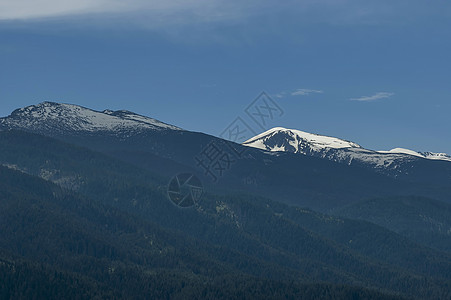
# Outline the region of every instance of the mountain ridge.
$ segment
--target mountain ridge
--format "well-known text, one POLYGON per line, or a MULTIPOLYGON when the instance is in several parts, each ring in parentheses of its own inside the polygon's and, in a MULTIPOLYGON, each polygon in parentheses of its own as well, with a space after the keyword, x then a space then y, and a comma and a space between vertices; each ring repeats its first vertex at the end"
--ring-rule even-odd
POLYGON ((386 151, 378 151, 364 148, 357 143, 342 139, 323 135, 310 133, 295 129, 289 129, 281 127, 274 127, 245 141, 241 144, 248 146, 274 152, 281 151, 305 154, 308 154, 312 152, 319 152, 326 151, 330 149, 344 149, 360 151, 370 151, 375 154, 399 155, 398 154, 436 160, 451 161, 451 157, 445 153, 419 152, 408 149, 400 148, 396 148, 386 151), (281 134, 284 134, 288 142, 288 144, 278 137, 276 137, 281 134))
MULTIPOLYGON (((16 109, 8 116, 0 118, 0 127, 20 129, 31 128, 36 132, 51 130, 62 132, 69 130, 77 132, 85 132, 108 131, 118 134, 129 135, 134 131, 139 132, 143 130, 183 130, 182 128, 145 116, 126 110, 118 110, 114 111, 109 109, 98 111, 78 105, 45 101, 38 104, 16 109), (60 122, 63 117, 65 122, 60 122)), ((362 154, 370 154, 374 157, 378 156, 376 160, 383 161, 375 166, 386 165, 388 161, 401 158, 422 158, 432 160, 451 161, 451 156, 445 153, 419 152, 402 148, 396 148, 386 151, 377 151, 364 148, 357 143, 339 138, 305 132, 300 130, 275 127, 244 141, 243 145, 273 152, 281 151, 319 156, 325 158, 329 150, 338 151, 352 151, 362 154), (284 145, 279 136, 282 132, 287 140, 284 145)), ((346 160, 344 156, 335 160, 341 161, 346 160)), ((348 157, 349 162, 358 157, 348 157)))
MULTIPOLYGON (((233 143, 229 145, 242 155, 224 174, 220 183, 208 183, 208 177, 196 163, 195 157, 212 145, 220 146, 227 141, 207 134, 142 125, 140 116, 125 110, 96 112, 119 127, 106 125, 103 130, 86 131, 85 109, 68 106, 76 112, 53 110, 47 116, 45 108, 33 117, 32 108, 24 115, 25 109, 16 111, 10 119, 2 120, 0 127, 8 129, 0 132, 0 163, 8 168, 0 167, 0 187, 9 201, 0 201, 3 226, 8 229, 0 240, 0 251, 23 252, 23 258, 40 261, 51 253, 66 253, 65 270, 82 266, 81 274, 116 287, 115 283, 94 274, 126 275, 129 269, 119 270, 117 263, 140 268, 139 277, 155 270, 155 266, 164 267, 174 275, 197 274, 202 278, 226 273, 234 277, 240 272, 263 279, 303 280, 331 282, 419 297, 449 299, 450 260, 449 241, 432 244, 443 235, 427 236, 448 229, 449 210, 442 210, 442 218, 433 218, 436 211, 429 207, 432 202, 422 201, 429 209, 423 211, 418 221, 405 214, 400 215, 419 225, 407 233, 390 230, 391 223, 371 224, 372 214, 357 215, 360 221, 323 213, 348 207, 373 207, 359 204, 362 200, 397 195, 426 195, 450 202, 451 164, 417 158, 403 167, 404 178, 392 178, 356 163, 349 165, 313 156, 256 149, 233 143), (183 209, 174 206, 167 197, 167 185, 172 175, 186 171, 198 175, 203 184, 205 195, 194 207, 183 209), (437 224, 432 230, 422 230, 422 224, 437 224), (130 123, 117 123, 115 118, 130 119, 130 123), (40 242, 25 243, 32 237, 40 242), (81 110, 82 118, 76 113, 81 110)), ((326 155, 339 155, 341 151, 369 151, 349 142, 336 141, 334 149, 328 149, 322 140, 326 155)), ((379 207, 397 209, 396 202, 384 199, 379 207)), ((40 105, 60 108, 65 106, 49 103, 40 105)), ((44 263, 57 266, 50 258, 44 263)))
POLYGON ((155 119, 124 110, 113 111, 107 109, 102 111, 98 111, 80 106, 78 105, 46 101, 36 105, 32 105, 14 110, 9 116, 0 118, 0 124, 5 127, 18 129, 31 128, 36 131, 52 130, 58 132, 63 132, 68 130, 82 132, 110 131, 119 134, 130 133, 130 131, 155 130, 163 130, 167 129, 178 130, 182 130, 181 128, 161 122, 155 119), (66 122, 60 122, 62 118, 66 122))
MULTIPOLYGON (((18 237, 16 228, 23 222, 17 219, 17 212, 26 212, 22 220, 28 220, 28 228, 38 228, 32 221, 45 212, 63 212, 58 220, 63 224, 78 210, 82 216, 88 216, 93 226, 98 233, 107 232, 109 236, 119 235, 120 241, 127 240, 139 249, 135 252, 114 239, 98 240, 95 234, 90 235, 101 258, 117 260, 127 254, 129 249, 135 263, 150 270, 166 256, 173 257, 179 253, 185 258, 180 266, 178 260, 168 259, 170 263, 175 262, 177 268, 200 270, 194 263, 209 265, 208 272, 216 270, 209 261, 219 262, 218 267, 223 266, 236 270, 240 268, 253 276, 261 277, 265 274, 278 277, 278 271, 288 279, 306 275, 314 280, 336 281, 363 287, 378 285, 380 289, 385 289, 384 278, 393 278, 400 286, 393 285, 388 291, 406 294, 412 293, 403 286, 413 279, 426 289, 445 290, 445 279, 449 277, 439 263, 449 264, 449 256, 414 244, 397 235, 370 224, 345 220, 291 207, 265 199, 239 195, 217 196, 210 194, 195 208, 183 210, 173 206, 157 186, 152 186, 151 174, 110 158, 50 138, 24 132, 20 137, 12 131, 2 133, 15 139, 1 139, 4 147, 2 152, 10 163, 21 164, 34 174, 28 175, 0 167, 0 174, 4 173, 2 184, 12 191, 15 185, 24 186, 21 180, 14 180, 14 176, 59 190, 53 183, 33 177, 39 174, 39 168, 58 155, 51 167, 60 171, 60 176, 82 178, 82 187, 77 191, 68 193, 68 198, 57 192, 55 201, 50 201, 53 190, 45 191, 40 205, 30 205, 32 198, 27 197, 28 201, 10 201, 18 205, 0 211, 7 214, 11 224, 16 224, 10 232, 8 242, 15 239, 18 248, 29 230, 23 232, 24 238, 18 237), (400 245, 406 249, 410 259, 390 261, 372 251, 378 243, 368 247, 365 239, 370 232, 387 242, 386 247, 400 254, 405 252, 400 245), (436 257, 437 262, 429 262, 430 269, 410 263, 418 256, 423 260, 428 256, 436 257), (40 139, 47 149, 33 156, 25 155, 33 152, 40 139), (417 271, 424 279, 434 275, 433 283, 426 284, 419 282, 417 271), (194 245, 208 257, 186 256, 196 252, 194 245), (90 209, 85 212, 84 207, 90 208, 92 204, 100 209, 100 215, 90 209), (440 276, 432 271, 440 267, 440 276), (193 251, 184 252, 188 245, 193 251), (202 259, 191 264, 191 259, 202 259), (162 226, 164 235, 158 234, 162 226), (340 232, 340 238, 336 238, 336 231, 340 232), (43 210, 42 205, 52 208, 43 210), (251 258, 258 254, 257 261, 251 258), (68 209, 73 212, 63 213, 68 209)), ((49 248, 62 249, 67 253, 87 252, 88 248, 84 244, 74 245, 71 241, 67 249, 64 243, 49 248)), ((57 226, 66 238, 73 231, 73 227, 57 226)), ((27 257, 33 258, 37 251, 28 247, 27 257)), ((48 230, 41 228, 38 232, 45 238, 48 230)), ((55 217, 42 218, 52 225, 55 217)), ((30 184, 30 192, 38 191, 34 184, 30 184)), ((116 267, 117 263, 109 263, 107 267, 116 267)), ((5 243, 5 248, 11 247, 11 243, 5 243)), ((92 264, 84 263, 85 269, 92 264)), ((47 252, 40 250, 41 256, 47 252)))
MULTIPOLYGON (((119 127, 101 127, 106 130, 84 130, 82 126, 77 126, 77 122, 84 124, 85 118, 78 118, 77 110, 92 112, 94 111, 69 104, 68 109, 73 110, 58 114, 58 108, 51 114, 52 118, 44 118, 45 109, 33 117, 23 113, 24 110, 33 110, 36 106, 17 110, 11 116, 0 119, 0 129, 25 131, 59 139, 65 142, 101 152, 166 176, 168 180, 178 173, 185 172, 196 174, 206 187, 216 190, 240 190, 271 197, 277 197, 280 201, 293 205, 298 205, 325 212, 343 205, 366 198, 396 195, 416 195, 430 197, 449 202, 451 175, 451 164, 442 161, 421 159, 409 155, 375 153, 348 142, 342 142, 347 148, 328 148, 306 155, 284 152, 271 152, 227 141, 211 135, 164 126, 156 127, 135 121, 124 120, 132 126, 124 127, 121 118, 129 118, 141 120, 142 116, 124 110, 95 112, 105 118, 113 118, 119 127), (213 147, 234 159, 229 161, 217 161, 201 167, 197 159, 207 162, 207 150, 211 151, 213 147), (400 164, 380 159, 394 156, 401 157, 400 164), (355 158, 355 156, 363 156, 375 161, 369 163, 355 158), (220 162, 222 169, 218 168, 220 162)), ((59 108, 66 106, 55 103, 46 103, 37 105, 43 107, 47 106, 59 108)))
POLYGON ((422 159, 428 162, 440 162, 446 164, 451 161, 451 156, 444 153, 418 152, 401 148, 396 148, 389 151, 378 151, 366 149, 356 143, 338 138, 309 133, 298 130, 288 129, 281 127, 275 127, 260 134, 242 143, 242 145, 258 149, 275 154, 284 152, 316 157, 348 165, 361 165, 370 168, 377 172, 396 178, 400 176, 409 176, 412 170, 412 164, 423 164, 422 159))

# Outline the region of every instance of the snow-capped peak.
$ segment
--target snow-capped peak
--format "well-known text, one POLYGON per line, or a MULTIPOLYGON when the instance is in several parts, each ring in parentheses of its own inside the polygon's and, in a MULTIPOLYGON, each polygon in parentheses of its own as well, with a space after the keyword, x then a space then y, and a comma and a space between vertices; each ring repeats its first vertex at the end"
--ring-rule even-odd
POLYGON ((451 161, 451 156, 450 156, 445 153, 422 152, 417 152, 412 150, 401 148, 397 148, 387 151, 378 151, 376 152, 383 153, 388 153, 405 154, 432 160, 440 160, 451 161))
POLYGON ((424 159, 451 161, 451 157, 443 153, 418 152, 402 148, 396 148, 389 151, 376 151, 365 149, 356 143, 333 137, 318 135, 305 132, 298 130, 276 127, 260 134, 244 142, 243 145, 261 149, 273 152, 285 152, 298 153, 306 155, 327 158, 334 161, 350 164, 354 161, 359 161, 382 169, 391 168, 396 169, 399 163, 410 161, 421 158, 424 159))
POLYGON ((244 142, 244 145, 271 151, 285 151, 297 153, 305 153, 305 150, 312 151, 320 151, 324 149, 362 148, 361 146, 355 143, 337 138, 309 133, 303 131, 279 127, 275 127, 252 138, 244 142))
POLYGON ((165 129, 180 130, 180 128, 166 124, 157 120, 126 111, 117 111, 105 110, 101 112, 75 105, 50 102, 44 102, 39 104, 25 107, 16 110, 9 116, 4 118, 0 118, 0 124, 8 128, 27 129, 25 130, 40 131, 53 130, 61 132, 68 130, 89 132, 100 131, 112 131, 116 132, 120 131, 139 130, 146 129, 161 130, 165 129))

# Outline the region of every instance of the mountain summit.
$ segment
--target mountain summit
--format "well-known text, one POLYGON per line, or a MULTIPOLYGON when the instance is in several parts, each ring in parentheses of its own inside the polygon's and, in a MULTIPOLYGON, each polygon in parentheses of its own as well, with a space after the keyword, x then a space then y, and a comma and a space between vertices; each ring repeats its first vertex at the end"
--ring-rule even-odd
POLYGON ((44 102, 39 104, 18 109, 12 112, 10 116, 4 118, 0 118, 0 127, 12 129, 28 129, 37 132, 45 132, 52 131, 60 134, 68 131, 75 132, 96 132, 101 131, 115 133, 130 133, 131 131, 154 130, 165 130, 163 129, 182 130, 175 126, 169 125, 154 119, 123 110, 116 111, 106 110, 101 112, 75 105, 69 104, 63 104, 52 102, 44 102))
POLYGON ((356 161, 378 168, 387 169, 396 169, 403 163, 419 159, 423 159, 451 161, 451 156, 443 153, 421 152, 417 152, 406 149, 398 148, 388 151, 375 151, 366 149, 355 143, 338 138, 308 133, 298 130, 276 127, 260 134, 244 142, 243 145, 277 153, 278 151, 296 153, 324 158, 339 162, 344 162, 350 164, 356 161))
POLYGON ((319 152, 325 149, 362 148, 361 146, 355 143, 337 138, 308 133, 298 130, 282 128, 283 127, 275 127, 244 142, 244 145, 271 151, 282 151, 305 154, 308 154, 312 152, 319 152))

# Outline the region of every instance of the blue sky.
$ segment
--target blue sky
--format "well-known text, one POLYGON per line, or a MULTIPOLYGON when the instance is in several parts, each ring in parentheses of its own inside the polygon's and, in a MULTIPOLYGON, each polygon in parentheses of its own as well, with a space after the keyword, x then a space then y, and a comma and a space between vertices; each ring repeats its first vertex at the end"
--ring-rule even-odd
POLYGON ((121 1, 113 0, 2 0, 0 6, 0 116, 6 116, 16 108, 45 101, 72 103, 95 109, 125 109, 153 117, 186 129, 218 135, 239 116, 258 132, 262 130, 246 117, 245 108, 264 90, 284 111, 266 125, 267 129, 279 126, 339 137, 354 141, 369 149, 384 150, 400 147, 421 151, 451 152, 451 3, 447 1, 386 0, 374 1, 326 0, 275 1, 193 0, 180 1, 140 0, 121 1))

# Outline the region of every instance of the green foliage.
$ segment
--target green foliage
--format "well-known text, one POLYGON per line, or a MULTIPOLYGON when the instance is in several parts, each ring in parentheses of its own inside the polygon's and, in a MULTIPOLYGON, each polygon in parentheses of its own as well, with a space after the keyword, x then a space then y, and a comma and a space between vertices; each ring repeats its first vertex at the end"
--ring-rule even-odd
POLYGON ((92 151, 51 139, 20 132, 0 132, 0 163, 7 164, 10 168, 0 167, 0 252, 2 275, 5 280, 1 290, 5 298, 32 298, 36 295, 46 295, 55 299, 69 294, 77 298, 91 298, 184 299, 188 298, 227 299, 253 298, 258 299, 370 299, 397 298, 387 293, 424 298, 446 299, 450 297, 451 260, 449 255, 418 245, 395 233, 369 223, 332 217, 253 196, 236 194, 224 196, 207 193, 196 208, 181 209, 173 205, 165 196, 165 180, 154 173, 92 151), (23 271, 21 277, 14 271, 18 267, 23 271))
POLYGON ((367 200, 343 207, 335 212, 335 214, 349 218, 364 220, 380 225, 426 246, 446 251, 451 253, 451 206, 450 204, 423 197, 407 196, 399 197, 390 197, 367 200))

